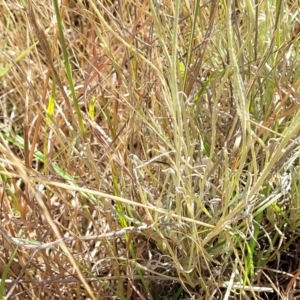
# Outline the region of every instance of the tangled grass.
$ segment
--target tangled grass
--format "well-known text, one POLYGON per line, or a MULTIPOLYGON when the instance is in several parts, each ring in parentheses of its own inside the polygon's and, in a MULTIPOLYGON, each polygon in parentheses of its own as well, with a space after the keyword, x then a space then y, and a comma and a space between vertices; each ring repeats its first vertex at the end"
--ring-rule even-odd
POLYGON ((300 133, 299 1, 233 1, 179 1, 132 0, 128 1, 67 0, 39 1, 0 1, 2 10, 1 27, 0 76, 1 80, 0 127, 1 223, 0 299, 299 299, 300 178, 299 171, 300 133))

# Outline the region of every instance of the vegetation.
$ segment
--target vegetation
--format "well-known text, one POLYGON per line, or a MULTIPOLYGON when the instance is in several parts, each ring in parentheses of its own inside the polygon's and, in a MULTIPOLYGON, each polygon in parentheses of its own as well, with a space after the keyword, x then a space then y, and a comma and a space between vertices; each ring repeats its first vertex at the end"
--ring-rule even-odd
POLYGON ((1 239, 0 272, 0 297, 6 299, 299 299, 300 251, 300 179, 299 166, 300 144, 300 124, 299 1, 248 0, 174 1, 135 0, 10 1, 2 0, 0 68, 1 91, 0 112, 1 239))

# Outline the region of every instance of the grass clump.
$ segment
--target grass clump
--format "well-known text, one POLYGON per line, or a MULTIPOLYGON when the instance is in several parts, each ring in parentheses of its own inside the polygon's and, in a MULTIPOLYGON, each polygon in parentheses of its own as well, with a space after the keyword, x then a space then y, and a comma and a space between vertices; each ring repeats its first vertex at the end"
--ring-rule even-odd
POLYGON ((0 293, 8 299, 47 299, 51 296, 60 299, 277 299, 297 299, 299 268, 299 152, 300 115, 299 110, 299 15, 297 1, 262 1, 258 3, 247 1, 94 1, 42 1, 2 1, 1 31, 3 35, 0 54, 1 96, 0 172, 2 185, 1 194, 1 278, 0 293))

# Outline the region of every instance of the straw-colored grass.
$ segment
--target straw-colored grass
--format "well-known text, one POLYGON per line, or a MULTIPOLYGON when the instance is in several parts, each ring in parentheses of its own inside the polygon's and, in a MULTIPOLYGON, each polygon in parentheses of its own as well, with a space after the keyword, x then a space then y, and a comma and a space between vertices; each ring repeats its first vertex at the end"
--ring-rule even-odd
POLYGON ((120 1, 72 0, 10 1, 0 0, 2 14, 0 25, 1 38, 0 61, 1 98, 0 105, 1 247, 0 254, 0 298, 7 299, 293 299, 299 299, 300 258, 300 177, 299 173, 300 133, 299 1, 233 1, 170 1, 138 0, 120 1))

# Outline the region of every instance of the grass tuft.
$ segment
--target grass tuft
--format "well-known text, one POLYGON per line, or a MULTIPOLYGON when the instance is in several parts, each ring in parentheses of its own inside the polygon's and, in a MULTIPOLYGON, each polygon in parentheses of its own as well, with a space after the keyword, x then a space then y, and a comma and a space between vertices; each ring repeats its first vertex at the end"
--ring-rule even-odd
POLYGON ((295 299, 299 297, 299 193, 300 116, 299 107, 299 1, 173 1, 108 1, 30 1, 2 1, 0 65, 1 96, 0 107, 0 199, 1 211, 0 298, 19 299, 75 298, 80 299, 295 299))

